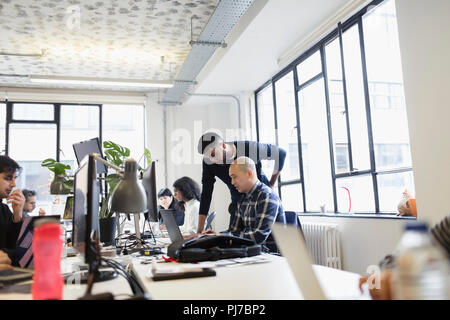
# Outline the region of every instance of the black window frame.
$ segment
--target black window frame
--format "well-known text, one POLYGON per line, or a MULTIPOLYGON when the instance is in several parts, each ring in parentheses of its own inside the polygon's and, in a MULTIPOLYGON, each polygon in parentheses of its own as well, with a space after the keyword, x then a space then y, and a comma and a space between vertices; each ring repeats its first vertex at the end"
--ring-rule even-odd
MULTIPOLYGON (((294 75, 294 89, 297 124, 297 131, 300 178, 292 181, 281 181, 281 177, 278 177, 278 189, 281 200, 282 196, 281 188, 286 185, 301 184, 302 189, 303 209, 304 214, 317 212, 307 211, 303 167, 304 169, 301 134, 301 120, 299 116, 299 109, 298 92, 307 86, 323 78, 324 83, 327 117, 327 126, 329 141, 329 148, 334 206, 334 214, 344 214, 348 217, 348 213, 338 212, 336 185, 337 179, 355 176, 365 176, 370 175, 372 179, 374 198, 375 212, 366 213, 371 216, 396 215, 392 212, 380 212, 378 184, 377 175, 413 172, 413 167, 406 167, 383 170, 376 170, 375 153, 372 125, 370 96, 366 62, 363 23, 363 16, 370 10, 386 0, 374 0, 344 22, 339 22, 335 29, 333 30, 258 88, 254 92, 257 140, 260 141, 258 114, 258 94, 271 84, 272 86, 275 129, 277 129, 277 115, 275 83, 291 71, 294 75), (356 24, 358 28, 360 47, 361 63, 363 78, 363 85, 368 135, 370 168, 365 170, 358 170, 353 167, 353 162, 349 121, 347 95, 345 81, 345 71, 342 36, 344 32, 355 26, 356 24), (349 165, 349 171, 344 173, 336 173, 330 110, 330 103, 325 49, 326 45, 339 38, 341 58, 344 104, 346 112, 346 117, 349 165), (322 71, 300 85, 298 82, 297 66, 316 52, 320 52, 322 71)), ((276 140, 278 145, 278 132, 276 132, 276 140)), ((365 212, 359 215, 366 215, 365 212)), ((318 213, 322 215, 327 213, 318 213)))

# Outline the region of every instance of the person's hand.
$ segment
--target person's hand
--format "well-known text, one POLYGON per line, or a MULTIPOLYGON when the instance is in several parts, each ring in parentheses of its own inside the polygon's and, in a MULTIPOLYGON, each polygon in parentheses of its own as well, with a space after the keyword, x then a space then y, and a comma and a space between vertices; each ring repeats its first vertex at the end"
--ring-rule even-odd
MULTIPOLYGON (((371 284, 369 282, 369 293, 373 300, 392 300, 391 289, 391 273, 389 269, 385 269, 381 271, 380 278, 380 286, 371 288, 371 284)), ((367 275, 359 278, 359 286, 361 293, 363 292, 362 285, 368 281, 370 277, 373 277, 373 275, 367 275)))
POLYGON ((160 226, 160 230, 163 231, 167 230, 166 226, 164 225, 166 224, 161 224, 160 226))
POLYGON ((45 209, 44 211, 41 207, 39 210, 39 216, 43 216, 46 215, 45 209))
POLYGON ((219 234, 210 229, 204 231, 200 234, 203 235, 217 235, 219 234))
POLYGON ((196 234, 187 235, 183 235, 183 238, 187 240, 191 239, 196 238, 200 235, 196 233, 196 234))
POLYGON ((12 269, 11 262, 11 261, 6 253, 0 250, 0 271, 7 270, 8 270, 12 269))
POLYGON ((14 218, 14 222, 19 222, 22 218, 23 208, 26 200, 21 190, 17 189, 16 188, 7 198, 7 202, 12 204, 11 205, 13 210, 14 218))

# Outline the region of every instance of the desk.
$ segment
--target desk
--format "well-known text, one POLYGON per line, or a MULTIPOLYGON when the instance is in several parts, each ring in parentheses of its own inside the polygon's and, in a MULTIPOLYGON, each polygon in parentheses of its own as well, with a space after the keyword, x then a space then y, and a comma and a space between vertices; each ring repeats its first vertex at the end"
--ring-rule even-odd
MULTIPOLYGON (((266 255, 269 261, 265 263, 246 265, 237 265, 216 268, 217 276, 211 277, 162 281, 155 282, 146 276, 152 266, 139 263, 143 259, 133 258, 134 267, 142 282, 152 299, 175 300, 298 300, 303 298, 285 258, 271 255, 266 255)), ((314 270, 328 298, 333 299, 370 299, 368 293, 361 295, 358 288, 359 275, 345 271, 314 265, 314 270)), ((92 293, 112 292, 119 299, 123 299, 132 293, 128 283, 123 277, 119 276, 113 280, 94 284, 92 293)), ((65 285, 63 295, 64 299, 76 299, 84 294, 87 285, 65 285)), ((8 293, 0 294, 0 299, 31 299, 31 294, 8 293)), ((69 258, 61 264, 76 262, 78 258, 69 258)), ((162 267, 169 267, 171 263, 160 263, 162 267)))

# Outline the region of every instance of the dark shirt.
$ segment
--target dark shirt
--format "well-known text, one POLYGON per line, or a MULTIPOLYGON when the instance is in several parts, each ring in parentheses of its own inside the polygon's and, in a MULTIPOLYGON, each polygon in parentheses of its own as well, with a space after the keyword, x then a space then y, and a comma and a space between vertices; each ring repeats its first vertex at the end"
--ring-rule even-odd
MULTIPOLYGON (((184 211, 178 206, 180 205, 175 205, 176 202, 175 199, 173 199, 168 209, 170 210, 170 209, 174 210, 174 216, 178 226, 183 225, 184 221, 184 215, 185 217, 184 211)), ((158 207, 158 219, 160 223, 160 224, 164 224, 164 222, 160 212, 161 209, 163 209, 165 208, 160 205, 158 207)))
POLYGON ((22 221, 17 223, 13 222, 13 214, 9 208, 6 204, 0 203, 0 250, 5 251, 12 261, 14 258, 14 253, 16 246, 18 236, 22 225, 22 221))
POLYGON ((275 160, 274 170, 281 171, 283 167, 286 156, 286 151, 278 146, 250 141, 233 141, 226 144, 234 144, 236 147, 236 154, 234 158, 230 160, 225 164, 208 164, 204 158, 202 165, 203 165, 202 180, 202 190, 199 213, 204 215, 208 214, 209 210, 216 177, 223 181, 226 184, 230 191, 232 203, 237 203, 241 196, 242 196, 232 184, 229 175, 229 168, 233 161, 239 157, 245 156, 253 160, 255 163, 258 179, 271 188, 271 186, 269 181, 262 171, 262 167, 261 160, 275 160))

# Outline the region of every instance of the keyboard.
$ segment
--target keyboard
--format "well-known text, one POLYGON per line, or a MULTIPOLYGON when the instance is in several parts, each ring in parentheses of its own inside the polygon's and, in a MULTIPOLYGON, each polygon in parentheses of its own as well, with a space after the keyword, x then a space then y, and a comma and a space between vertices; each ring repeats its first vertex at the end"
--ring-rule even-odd
POLYGON ((0 271, 0 283, 7 284, 19 282, 31 279, 33 275, 34 271, 29 269, 17 268, 12 268, 14 269, 0 271))

